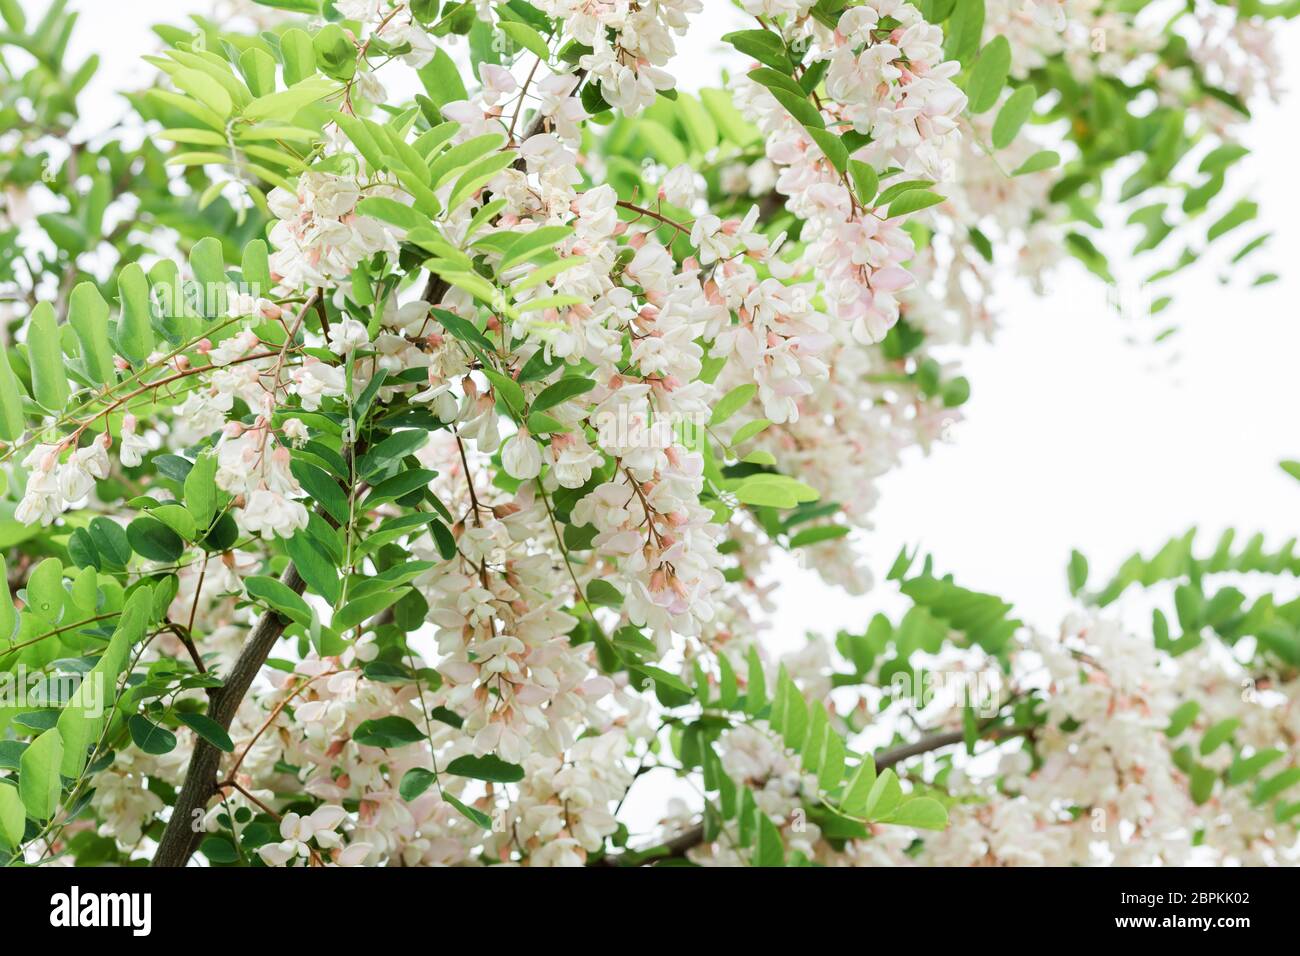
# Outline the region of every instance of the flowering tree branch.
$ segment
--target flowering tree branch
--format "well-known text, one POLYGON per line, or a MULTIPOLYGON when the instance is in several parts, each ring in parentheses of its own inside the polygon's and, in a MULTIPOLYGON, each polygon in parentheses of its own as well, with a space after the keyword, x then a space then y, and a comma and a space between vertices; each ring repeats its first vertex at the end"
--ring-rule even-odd
POLYGON ((1185 832, 1215 861, 1284 860, 1296 841, 1294 729, 1286 721, 1300 660, 1287 599, 1257 598, 1216 576, 1293 573, 1293 557, 1226 541, 1207 559, 1181 539, 1092 590, 1082 554, 1068 565, 1074 616, 1044 637, 999 597, 970 590, 907 550, 881 578, 868 566, 878 479, 952 431, 970 395, 962 348, 995 330, 1001 289, 1076 257, 1101 279, 1159 249, 1211 251, 1242 236, 1230 268, 1261 247, 1255 200, 1231 194, 1242 123, 1275 74, 1266 25, 1275 13, 1196 0, 1160 26, 1106 3, 1062 25, 1007 4, 743 0, 725 85, 679 84, 668 70, 679 36, 719 25, 731 7, 688 0, 429 4, 394 0, 324 0, 307 19, 254 4, 255 31, 201 17, 192 30, 160 26, 153 86, 129 98, 145 136, 93 136, 59 152, 96 65, 64 63, 72 21, 60 2, 31 24, 17 2, 0 3, 0 45, 28 50, 0 74, 0 101, 22 103, 23 124, 0 139, 0 534, 8 588, 0 597, 0 674, 84 680, 50 726, 45 702, 7 720, 0 772, 0 860, 31 863, 101 852, 110 862, 270 866, 635 863, 677 856, 720 865, 1075 862, 1074 854, 1168 863, 1185 832), (902 611, 778 655, 767 638, 778 552, 794 554, 830 588, 895 590, 902 611), (627 833, 625 797, 648 769, 678 773, 707 824, 681 834, 627 833), (1148 639, 1107 622, 1103 609, 1130 585, 1176 576, 1176 627, 1157 609, 1148 639), (996 775, 961 758, 897 775, 898 763, 966 738, 923 728, 957 726, 1004 741, 996 775), (1146 233, 1131 253, 1098 226, 1117 214, 1146 233), (1242 674, 1269 684, 1260 700, 1224 700, 1242 674), (899 746, 860 760, 867 731, 892 733, 899 746), (976 721, 973 698, 1003 702, 996 727, 976 721), (66 821, 84 813, 102 837, 88 848, 66 821), (89 706, 95 685, 123 687, 106 713, 89 706), (1121 828, 1060 810, 1134 816, 1121 828), (999 682, 1028 689, 1008 703, 999 682))

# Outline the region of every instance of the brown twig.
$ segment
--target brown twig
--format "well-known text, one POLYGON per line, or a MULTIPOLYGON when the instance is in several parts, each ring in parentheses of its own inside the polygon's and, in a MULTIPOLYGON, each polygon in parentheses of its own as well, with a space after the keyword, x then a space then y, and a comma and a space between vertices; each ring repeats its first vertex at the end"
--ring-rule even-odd
MULTIPOLYGON (((604 857, 592 864, 596 866, 619 866, 658 862, 667 859, 681 859, 690 850, 704 842, 704 828, 702 824, 692 827, 655 848, 654 856, 646 855, 654 851, 632 852, 604 857), (623 862, 624 855, 633 862, 623 862)), ((964 731, 952 731, 935 734, 917 741, 878 753, 875 757, 876 768, 878 772, 895 766, 904 760, 963 742, 965 738, 964 731)), ((979 739, 993 740, 1032 733, 1033 727, 1014 726, 993 729, 979 739)))

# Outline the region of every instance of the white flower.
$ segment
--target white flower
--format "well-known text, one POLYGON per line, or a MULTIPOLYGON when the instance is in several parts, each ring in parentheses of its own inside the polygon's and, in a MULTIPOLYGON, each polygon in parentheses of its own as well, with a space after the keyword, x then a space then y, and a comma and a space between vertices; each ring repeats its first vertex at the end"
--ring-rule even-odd
POLYGON ((309 433, 306 425, 298 418, 294 417, 285 420, 283 424, 283 435, 296 445, 306 441, 309 437, 309 433))
POLYGON ((567 433, 553 436, 549 450, 553 461, 553 473, 560 486, 568 488, 579 488, 588 481, 594 468, 601 463, 601 454, 592 448, 581 435, 567 433))
POLYGON ((225 366, 247 354, 258 343, 258 337, 250 330, 246 329, 241 332, 225 340, 208 352, 208 359, 213 365, 225 366))
POLYGON ((144 456, 150 449, 148 442, 136 433, 137 422, 134 416, 129 414, 124 417, 119 438, 119 459, 124 467, 134 467, 140 465, 144 456))
POLYGON ((89 445, 75 450, 67 462, 58 469, 59 491, 65 501, 76 502, 86 497, 94 487, 95 480, 108 477, 111 466, 105 447, 106 436, 102 436, 89 445))
POLYGON ((526 429, 522 428, 504 442, 501 451, 502 465, 507 473, 516 479, 527 480, 537 477, 540 472, 542 461, 541 447, 537 441, 529 435, 526 429))
POLYGON ((319 409, 322 398, 341 396, 346 391, 346 380, 344 370, 337 366, 327 364, 315 359, 309 359, 301 366, 290 373, 290 391, 299 396, 303 410, 312 411, 319 409))
POLYGON ((330 333, 329 340, 330 349, 336 354, 344 356, 369 343, 369 334, 366 326, 354 319, 349 318, 332 328, 330 333))
POLYGON ((263 845, 258 850, 259 855, 269 866, 282 866, 296 858, 307 858, 311 851, 308 843, 313 840, 321 847, 331 848, 341 846, 341 838, 335 831, 338 826, 348 815, 341 807, 326 805, 318 808, 310 815, 305 817, 293 812, 285 814, 280 823, 281 843, 263 845))
POLYGON ((688 210, 694 205, 697 196, 696 175, 691 166, 687 164, 681 164, 676 167, 666 174, 660 185, 659 195, 668 203, 688 210))
POLYGON ((236 515, 242 528, 248 532, 266 537, 279 536, 285 538, 292 537, 295 531, 306 528, 309 515, 304 505, 270 489, 258 489, 250 495, 244 507, 237 511, 236 515))

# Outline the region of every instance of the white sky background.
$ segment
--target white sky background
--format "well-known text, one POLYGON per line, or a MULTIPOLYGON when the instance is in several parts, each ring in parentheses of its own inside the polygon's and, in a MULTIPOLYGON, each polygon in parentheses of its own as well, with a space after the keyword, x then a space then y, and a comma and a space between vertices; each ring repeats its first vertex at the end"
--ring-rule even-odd
MULTIPOLYGON (((1208 542, 1224 527, 1265 531, 1278 544, 1299 525, 1300 487, 1275 466, 1279 458, 1300 457, 1300 431, 1295 424, 1300 329, 1295 317, 1300 277, 1287 274, 1300 246, 1300 181, 1295 174, 1294 122, 1300 87, 1300 23, 1279 25, 1283 62, 1292 65, 1283 85, 1295 89, 1277 105, 1259 107, 1244 137, 1254 153, 1235 169, 1228 186, 1242 193, 1251 185, 1263 208, 1260 224, 1220 241, 1233 250, 1265 226, 1277 233, 1268 247, 1246 261, 1246 278, 1267 266, 1283 275, 1279 283, 1246 292, 1222 288, 1213 269, 1192 266, 1174 282, 1175 304, 1154 321, 1124 320, 1106 308, 1102 284, 1078 267, 1060 271, 1045 299, 1018 288, 1005 289, 1002 328, 992 344, 975 344, 960 355, 974 392, 951 441, 882 479, 876 531, 864 538, 874 572, 882 577, 900 546, 920 544, 965 586, 991 591, 1015 603, 1022 618, 1052 629, 1068 606, 1063 568, 1073 546, 1092 561, 1094 579, 1107 575, 1134 549, 1150 550, 1196 523, 1208 542), (1163 345, 1131 344, 1172 322, 1183 330, 1163 345)), ((147 83, 153 70, 138 57, 158 48, 149 24, 211 9, 207 0, 73 0, 82 17, 73 42, 74 59, 96 51, 104 62, 85 99, 87 125, 119 116, 125 106, 112 91, 147 83)), ((790 561, 778 570, 785 579, 773 625, 773 644, 793 647, 806 630, 862 629, 883 596, 847 597, 790 561)), ((722 65, 736 62, 717 38, 730 27, 735 14, 719 0, 706 0, 707 11, 671 69, 687 89, 715 83, 722 65)), ((23 0, 29 12, 44 8, 41 0, 23 0)))

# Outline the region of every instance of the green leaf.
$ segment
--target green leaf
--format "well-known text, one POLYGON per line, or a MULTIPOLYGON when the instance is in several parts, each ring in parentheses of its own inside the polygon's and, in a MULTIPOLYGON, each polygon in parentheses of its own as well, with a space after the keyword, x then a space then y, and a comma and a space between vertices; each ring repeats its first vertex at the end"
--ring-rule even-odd
POLYGON ((50 728, 38 736, 23 753, 20 759, 19 794, 28 816, 37 821, 49 820, 54 815, 62 789, 60 770, 63 758, 63 744, 57 728, 50 728))
POLYGON ((784 865, 784 847, 779 830, 767 814, 757 810, 759 823, 757 837, 757 844, 753 861, 754 865, 760 867, 780 867, 784 865))
POLYGON ((335 614, 331 623, 336 630, 343 632, 378 614, 405 596, 410 588, 401 588, 391 591, 378 593, 354 600, 350 600, 335 614))
POLYGON ((1275 748, 1269 748, 1255 753, 1249 757, 1238 756, 1231 765, 1228 774, 1228 782, 1235 785, 1243 784, 1256 776, 1267 766, 1285 755, 1285 751, 1275 748))
POLYGON ((723 709, 734 709, 738 698, 738 686, 735 673, 729 659, 725 654, 719 654, 718 659, 720 675, 719 684, 719 703, 723 709))
POLYGON ((127 529, 127 536, 133 550, 147 559, 167 563, 175 562, 183 554, 185 546, 184 541, 170 528, 158 519, 148 516, 142 516, 132 521, 127 529))
POLYGON ((121 315, 117 324, 115 335, 118 348, 125 358, 134 364, 142 363, 153 350, 155 342, 155 335, 152 327, 149 283, 141 267, 136 263, 128 263, 121 271, 118 278, 118 292, 121 303, 121 315))
POLYGON ((758 389, 757 385, 750 383, 735 387, 719 400, 712 412, 709 424, 713 426, 721 425, 742 408, 757 394, 758 389))
POLYGON ((517 237, 504 250, 502 259, 497 272, 503 272, 517 264, 525 261, 543 251, 551 250, 564 240, 573 234, 573 228, 569 226, 542 226, 517 237))
POLYGON ((792 535, 789 539, 788 546, 791 550, 847 536, 851 530, 848 526, 840 525, 823 525, 805 529, 792 535))
POLYGON ((1193 801, 1198 805, 1204 804, 1210 797, 1213 791, 1214 784, 1218 777, 1216 773, 1210 768, 1197 764, 1190 770, 1190 791, 1193 801))
POLYGON ((338 84, 331 80, 321 76, 309 76, 288 89, 256 98, 243 109, 244 117, 251 120, 261 120, 274 117, 284 120, 289 120, 306 106, 322 101, 338 89, 338 84))
POLYGON ((787 75, 793 75, 794 67, 787 54, 785 45, 778 34, 764 29, 755 29, 724 34, 721 39, 735 47, 739 51, 763 64, 787 75))
POLYGON ((245 588, 250 596, 265 603, 286 618, 307 627, 312 626, 312 613, 310 608, 302 598, 290 588, 274 577, 266 576, 251 576, 245 580, 245 588))
POLYGON ((1259 208, 1257 203, 1247 200, 1241 200, 1232 209, 1213 224, 1207 232, 1207 241, 1213 241, 1221 236, 1256 217, 1259 208))
POLYGON ((964 65, 979 48, 979 44, 984 31, 985 17, 985 0, 957 0, 945 30, 945 50, 949 58, 958 60, 964 65))
POLYGON ((58 558, 50 557, 39 562, 29 575, 27 585, 27 609, 48 625, 56 625, 61 618, 66 599, 66 594, 63 583, 63 566, 58 558))
POLYGON ((210 525, 216 512, 217 502, 217 488, 215 481, 217 463, 215 453, 206 452, 198 456, 184 483, 184 497, 186 506, 198 528, 205 529, 210 525))
POLYGON ((621 606, 623 602, 623 595, 611 584, 605 580, 596 578, 587 585, 586 596, 589 603, 597 605, 615 607, 621 606))
POLYGON ((890 203, 888 209, 888 217, 893 218, 904 216, 943 202, 947 198, 926 189, 912 189, 904 192, 890 203))
MULTIPOLYGON (((239 854, 231 840, 223 836, 206 836, 199 846, 198 850, 211 864, 233 864, 239 861, 239 854)), ((259 3, 265 0, 258 0, 259 3)))
MULTIPOLYGON (((279 60, 285 64, 285 86, 293 86, 316 73, 316 51, 312 47, 311 35, 295 26, 279 35, 279 60)), ((315 3, 315 0, 288 0, 308 4, 315 3)))
POLYGON ((371 508, 382 502, 400 499, 415 492, 423 492, 437 476, 437 472, 424 469, 410 469, 399 471, 394 475, 375 485, 366 496, 365 503, 366 508, 371 508))
POLYGON ((493 821, 483 812, 468 806, 449 793, 442 792, 442 799, 454 807, 465 817, 485 830, 491 830, 493 821))
POLYGON ((324 547, 310 532, 296 534, 285 542, 285 547, 297 570, 310 589, 325 598, 332 606, 338 602, 341 592, 341 587, 335 563, 324 547))
POLYGON ((522 767, 502 760, 493 754, 481 756, 465 755, 454 759, 447 765, 446 772, 455 775, 497 783, 512 783, 523 779, 524 771, 522 767))
POLYGON ((1202 738, 1199 750, 1202 755, 1209 755, 1222 744, 1231 739, 1240 724, 1240 720, 1236 718, 1228 718, 1214 724, 1208 729, 1202 738))
POLYGON ((743 504, 754 506, 783 508, 787 509, 797 507, 800 503, 818 500, 818 493, 811 486, 784 475, 761 473, 746 477, 735 489, 736 498, 743 504))
POLYGON ((171 79, 178 88, 196 99, 223 119, 230 116, 233 109, 233 103, 230 95, 221 84, 212 77, 196 69, 180 68, 171 73, 171 79))
POLYGON ((891 815, 902 800, 902 791, 896 776, 892 769, 886 769, 876 779, 868 793, 863 813, 864 817, 871 820, 881 820, 891 815))
POLYGON ((803 126, 805 130, 838 169, 843 172, 848 156, 847 149, 839 138, 826 131, 824 119, 819 110, 808 101, 803 90, 786 76, 766 68, 751 71, 750 76, 767 86, 770 93, 791 116, 803 126))
POLYGON ((513 165, 517 154, 512 150, 506 150, 486 157, 470 165, 461 175, 452 191, 447 203, 447 211, 455 211, 467 200, 505 169, 513 165))
POLYGON ((1300 784, 1300 766, 1291 766, 1272 777, 1259 783, 1252 798, 1255 803, 1262 803, 1279 795, 1297 784, 1300 784))
POLYGON ((399 785, 399 794, 404 801, 412 801, 421 795, 436 782, 437 776, 430 770, 419 767, 413 767, 404 774, 399 785))
POLYGON ((1055 150, 1042 150, 1033 154, 1012 172, 1013 177, 1030 174, 1056 167, 1060 162, 1060 155, 1055 150))
POLYGON ((118 567, 125 567, 131 558, 132 552, 126 532, 120 525, 105 516, 97 516, 91 519, 89 530, 91 537, 100 556, 106 558, 118 567))
POLYGON ((436 49, 432 60, 417 72, 430 99, 440 108, 451 102, 457 102, 468 98, 468 93, 461 78, 459 69, 454 61, 446 51, 440 47, 436 49))
POLYGON ((801 750, 808 727, 808 707, 802 695, 793 681, 782 668, 778 682, 776 700, 774 704, 772 719, 773 725, 782 736, 787 746, 796 751, 801 750))
POLYGON ((869 206, 879 191, 879 178, 873 167, 866 163, 856 160, 849 160, 848 169, 854 185, 857 198, 863 206, 869 206))
POLYGON ((64 747, 61 775, 71 779, 80 776, 88 758, 88 752, 96 743, 110 714, 114 701, 102 698, 110 690, 115 690, 132 648, 143 638, 146 625, 151 615, 153 599, 150 588, 137 589, 128 601, 110 638, 108 646, 98 662, 86 676, 60 714, 57 725, 64 747))
POLYGON ((238 62, 239 68, 250 91, 255 97, 275 91, 276 61, 268 52, 251 46, 240 54, 238 62))
POLYGON ((226 730, 216 721, 203 714, 184 712, 177 712, 176 716, 180 721, 188 726, 199 736, 223 752, 230 753, 234 752, 234 744, 226 730))
POLYGON ((362 722, 353 734, 353 741, 360 745, 391 749, 426 740, 425 734, 408 719, 398 716, 387 716, 362 722))
POLYGON ((69 299, 69 323, 73 328, 79 341, 86 374, 96 383, 105 384, 116 380, 116 371, 113 360, 113 350, 109 341, 109 307, 94 282, 82 282, 75 287, 69 299))
POLYGON ((592 390, 596 384, 592 379, 575 376, 562 378, 543 390, 534 400, 531 407, 532 412, 541 412, 592 390))
POLYGON ((661 668, 648 664, 638 664, 628 669, 635 673, 654 682, 656 695, 662 704, 667 707, 683 706, 695 696, 690 688, 678 677, 661 668))
POLYGON ((398 462, 419 449, 427 442, 430 433, 421 429, 406 429, 394 433, 367 451, 358 463, 358 473, 368 478, 398 462))
POLYGON ((25 392, 11 365, 7 348, 0 341, 0 440, 13 441, 19 438, 25 429, 25 417, 23 403, 25 392))
POLYGON ((758 714, 767 703, 764 670, 756 649, 751 646, 747 658, 746 712, 752 716, 758 714))
POLYGON ((1068 568, 1068 581, 1071 595, 1076 596, 1081 592, 1086 585, 1089 571, 1087 558, 1077 550, 1072 550, 1068 568))
POLYGON ((482 370, 496 393, 510 410, 517 415, 522 414, 525 408, 526 400, 522 389, 516 381, 502 374, 491 369, 482 370))
POLYGON ((322 469, 302 459, 296 458, 290 462, 290 472, 314 500, 341 526, 349 521, 349 500, 336 481, 322 469))
POLYGON ((1013 141, 1021 128, 1031 115, 1037 98, 1037 91, 1031 83, 1017 88, 1002 106, 994 123, 991 135, 992 144, 996 150, 1004 148, 1013 141))
POLYGON ((1010 45, 1005 36, 997 35, 985 46, 972 66, 966 86, 968 109, 971 114, 983 113, 995 105, 1008 76, 1011 64, 1011 54, 1010 45))
POLYGON ((526 49, 535 55, 544 63, 549 62, 550 52, 545 39, 536 30, 524 23, 516 21, 502 20, 497 24, 518 46, 526 49))
POLYGON ((177 739, 172 732, 156 724, 139 714, 134 714, 127 720, 128 728, 133 741, 143 752, 154 755, 161 755, 169 753, 177 747, 177 739))
POLYGON ((928 797, 915 797, 903 803, 886 821, 891 824, 938 831, 945 829, 948 822, 948 815, 946 809, 938 800, 928 797))
POLYGON ((761 433, 771 426, 772 421, 761 418, 750 421, 739 427, 733 435, 731 441, 732 447, 738 446, 761 433))
POLYGON ((922 180, 907 180, 894 183, 882 191, 876 199, 875 206, 887 205, 906 192, 913 190, 922 190, 934 185, 934 181, 921 179, 922 180))
POLYGON ((226 308, 226 296, 228 283, 221 241, 213 236, 206 236, 194 244, 189 257, 191 268, 202 292, 200 297, 203 314, 209 318, 214 318, 226 308))
POLYGON ((1172 738, 1176 737, 1190 727, 1201 709, 1197 701, 1191 700, 1183 703, 1171 713, 1170 723, 1165 732, 1168 737, 1172 738))
POLYGON ((271 278, 269 264, 268 248, 265 241, 259 239, 248 242, 244 249, 241 261, 241 277, 248 293, 257 296, 264 297, 268 295, 274 283, 271 278))
POLYGON ((805 130, 831 162, 835 169, 841 173, 846 172, 849 159, 848 149, 839 135, 816 126, 806 126, 805 130))
POLYGON ((863 758, 846 785, 840 804, 842 811, 852 816, 864 816, 869 796, 875 784, 877 776, 874 760, 868 753, 863 758))
POLYGON ((830 791, 840 783, 844 775, 846 750, 844 743, 836 732, 828 725, 823 725, 818 744, 817 770, 818 786, 822 791, 830 791))
POLYGON ((357 212, 362 215, 374 218, 409 231, 418 228, 426 228, 430 226, 429 218, 417 210, 399 201, 384 197, 370 197, 361 200, 357 206, 357 212))
POLYGON ((25 830, 25 815, 24 805, 18 791, 15 787, 0 783, 0 842, 11 849, 16 847, 21 843, 25 830))
POLYGON ((316 33, 313 39, 313 48, 318 68, 327 75, 345 82, 351 80, 355 74, 357 66, 357 50, 339 24, 335 23, 328 23, 316 33))
POLYGON ((39 404, 47 410, 62 413, 70 394, 65 371, 61 344, 62 340, 53 308, 48 302, 41 302, 33 309, 29 319, 26 341, 33 383, 33 396, 39 404))

